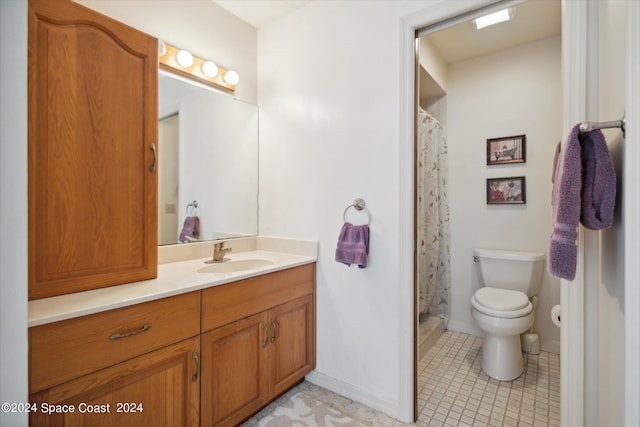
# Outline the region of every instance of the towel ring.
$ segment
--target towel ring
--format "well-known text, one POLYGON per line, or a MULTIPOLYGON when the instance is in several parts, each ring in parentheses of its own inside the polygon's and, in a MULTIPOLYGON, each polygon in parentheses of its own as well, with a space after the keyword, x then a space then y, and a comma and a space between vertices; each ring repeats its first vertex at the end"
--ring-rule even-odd
POLYGON ((186 212, 187 216, 189 213, 189 209, 192 208, 193 208, 193 213, 195 214, 198 207, 198 202, 199 201, 195 200, 194 201, 188 204, 186 208, 186 212))
POLYGON ((346 207, 343 213, 343 221, 346 222, 346 216, 347 212, 350 208, 354 208, 358 211, 362 211, 364 209, 367 216, 367 226, 368 224, 369 226, 371 217, 369 213, 368 209, 366 209, 366 204, 364 200, 360 198, 358 198, 354 200, 353 204, 350 205, 346 207))

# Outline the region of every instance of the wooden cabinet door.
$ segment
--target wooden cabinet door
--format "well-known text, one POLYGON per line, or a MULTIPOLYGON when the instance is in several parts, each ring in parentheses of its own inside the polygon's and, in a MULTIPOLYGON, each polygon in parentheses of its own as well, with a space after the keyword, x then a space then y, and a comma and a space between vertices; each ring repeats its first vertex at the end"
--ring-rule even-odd
POLYGON ((265 312, 242 319, 202 335, 202 408, 201 417, 203 426, 235 426, 262 407, 268 400, 268 356, 269 336, 268 316, 265 312))
POLYGON ((28 27, 28 151, 29 233, 29 300, 157 277, 157 179, 154 153, 150 144, 157 144, 157 40, 143 33, 68 0, 29 0, 28 27))
POLYGON ((270 385, 271 397, 277 396, 302 379, 306 373, 310 372, 315 366, 315 340, 314 307, 312 294, 276 307, 270 311, 270 321, 272 333, 269 358, 270 362, 270 385))
POLYGON ((200 385, 198 355, 199 357, 199 338, 195 337, 103 370, 90 374, 32 395, 30 400, 33 404, 30 420, 30 425, 34 427, 47 426, 73 426, 138 427, 143 426, 166 427, 199 427, 199 392, 200 385), (42 412, 46 410, 54 412, 50 415, 42 412))

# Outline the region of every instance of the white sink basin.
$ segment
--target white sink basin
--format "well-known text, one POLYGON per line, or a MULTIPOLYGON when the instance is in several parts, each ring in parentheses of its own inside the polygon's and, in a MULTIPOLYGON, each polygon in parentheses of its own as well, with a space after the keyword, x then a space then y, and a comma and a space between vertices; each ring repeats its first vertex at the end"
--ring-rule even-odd
POLYGON ((196 271, 199 273, 230 273, 256 269, 270 266, 274 262, 269 260, 256 258, 257 259, 247 259, 231 260, 218 263, 214 263, 201 268, 196 271))

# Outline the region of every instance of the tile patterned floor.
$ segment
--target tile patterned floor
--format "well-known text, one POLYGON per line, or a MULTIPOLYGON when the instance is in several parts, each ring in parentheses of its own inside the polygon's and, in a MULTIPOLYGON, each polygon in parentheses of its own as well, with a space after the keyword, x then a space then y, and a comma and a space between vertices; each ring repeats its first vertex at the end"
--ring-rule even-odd
POLYGON ((558 354, 542 352, 538 355, 525 355, 525 372, 514 381, 498 381, 490 378, 481 371, 482 338, 458 332, 445 332, 433 347, 419 363, 418 395, 420 412, 417 424, 436 427, 443 426, 560 426, 560 363, 558 354))
POLYGON ((444 321, 442 318, 435 316, 430 316, 419 323, 418 332, 418 353, 421 360, 425 357, 426 353, 432 348, 445 331, 444 321))
POLYGON ((418 420, 412 424, 402 423, 366 406, 304 381, 242 425, 247 426, 254 425, 262 418, 274 411, 276 407, 293 394, 301 392, 306 394, 367 426, 376 427, 397 427, 410 425, 419 427, 464 426, 480 427, 485 426, 560 426, 560 384, 559 355, 543 352, 536 356, 525 355, 526 364, 524 373, 517 379, 510 382, 498 381, 490 378, 481 371, 482 339, 462 333, 446 331, 420 361, 418 384, 419 390, 418 403, 420 411, 418 420))

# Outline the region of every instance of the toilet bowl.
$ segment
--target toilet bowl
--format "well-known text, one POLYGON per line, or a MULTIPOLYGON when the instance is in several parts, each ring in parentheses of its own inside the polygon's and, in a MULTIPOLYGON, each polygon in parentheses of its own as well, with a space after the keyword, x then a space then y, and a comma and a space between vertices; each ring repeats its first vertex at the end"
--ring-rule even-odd
POLYGON ((489 376, 500 381, 510 381, 520 376, 524 368, 520 336, 532 326, 534 307, 529 298, 538 293, 542 281, 544 253, 484 249, 474 249, 474 261, 479 263, 482 287, 475 292, 471 298, 471 314, 476 324, 484 333, 482 361, 482 369, 489 376))
POLYGON ((529 329, 533 319, 533 306, 526 294, 516 291, 487 287, 482 287, 471 298, 472 309, 471 314, 476 324, 485 334, 483 343, 482 370, 489 376, 500 381, 510 381, 520 376, 523 371, 524 365, 521 350, 520 334, 529 329))

